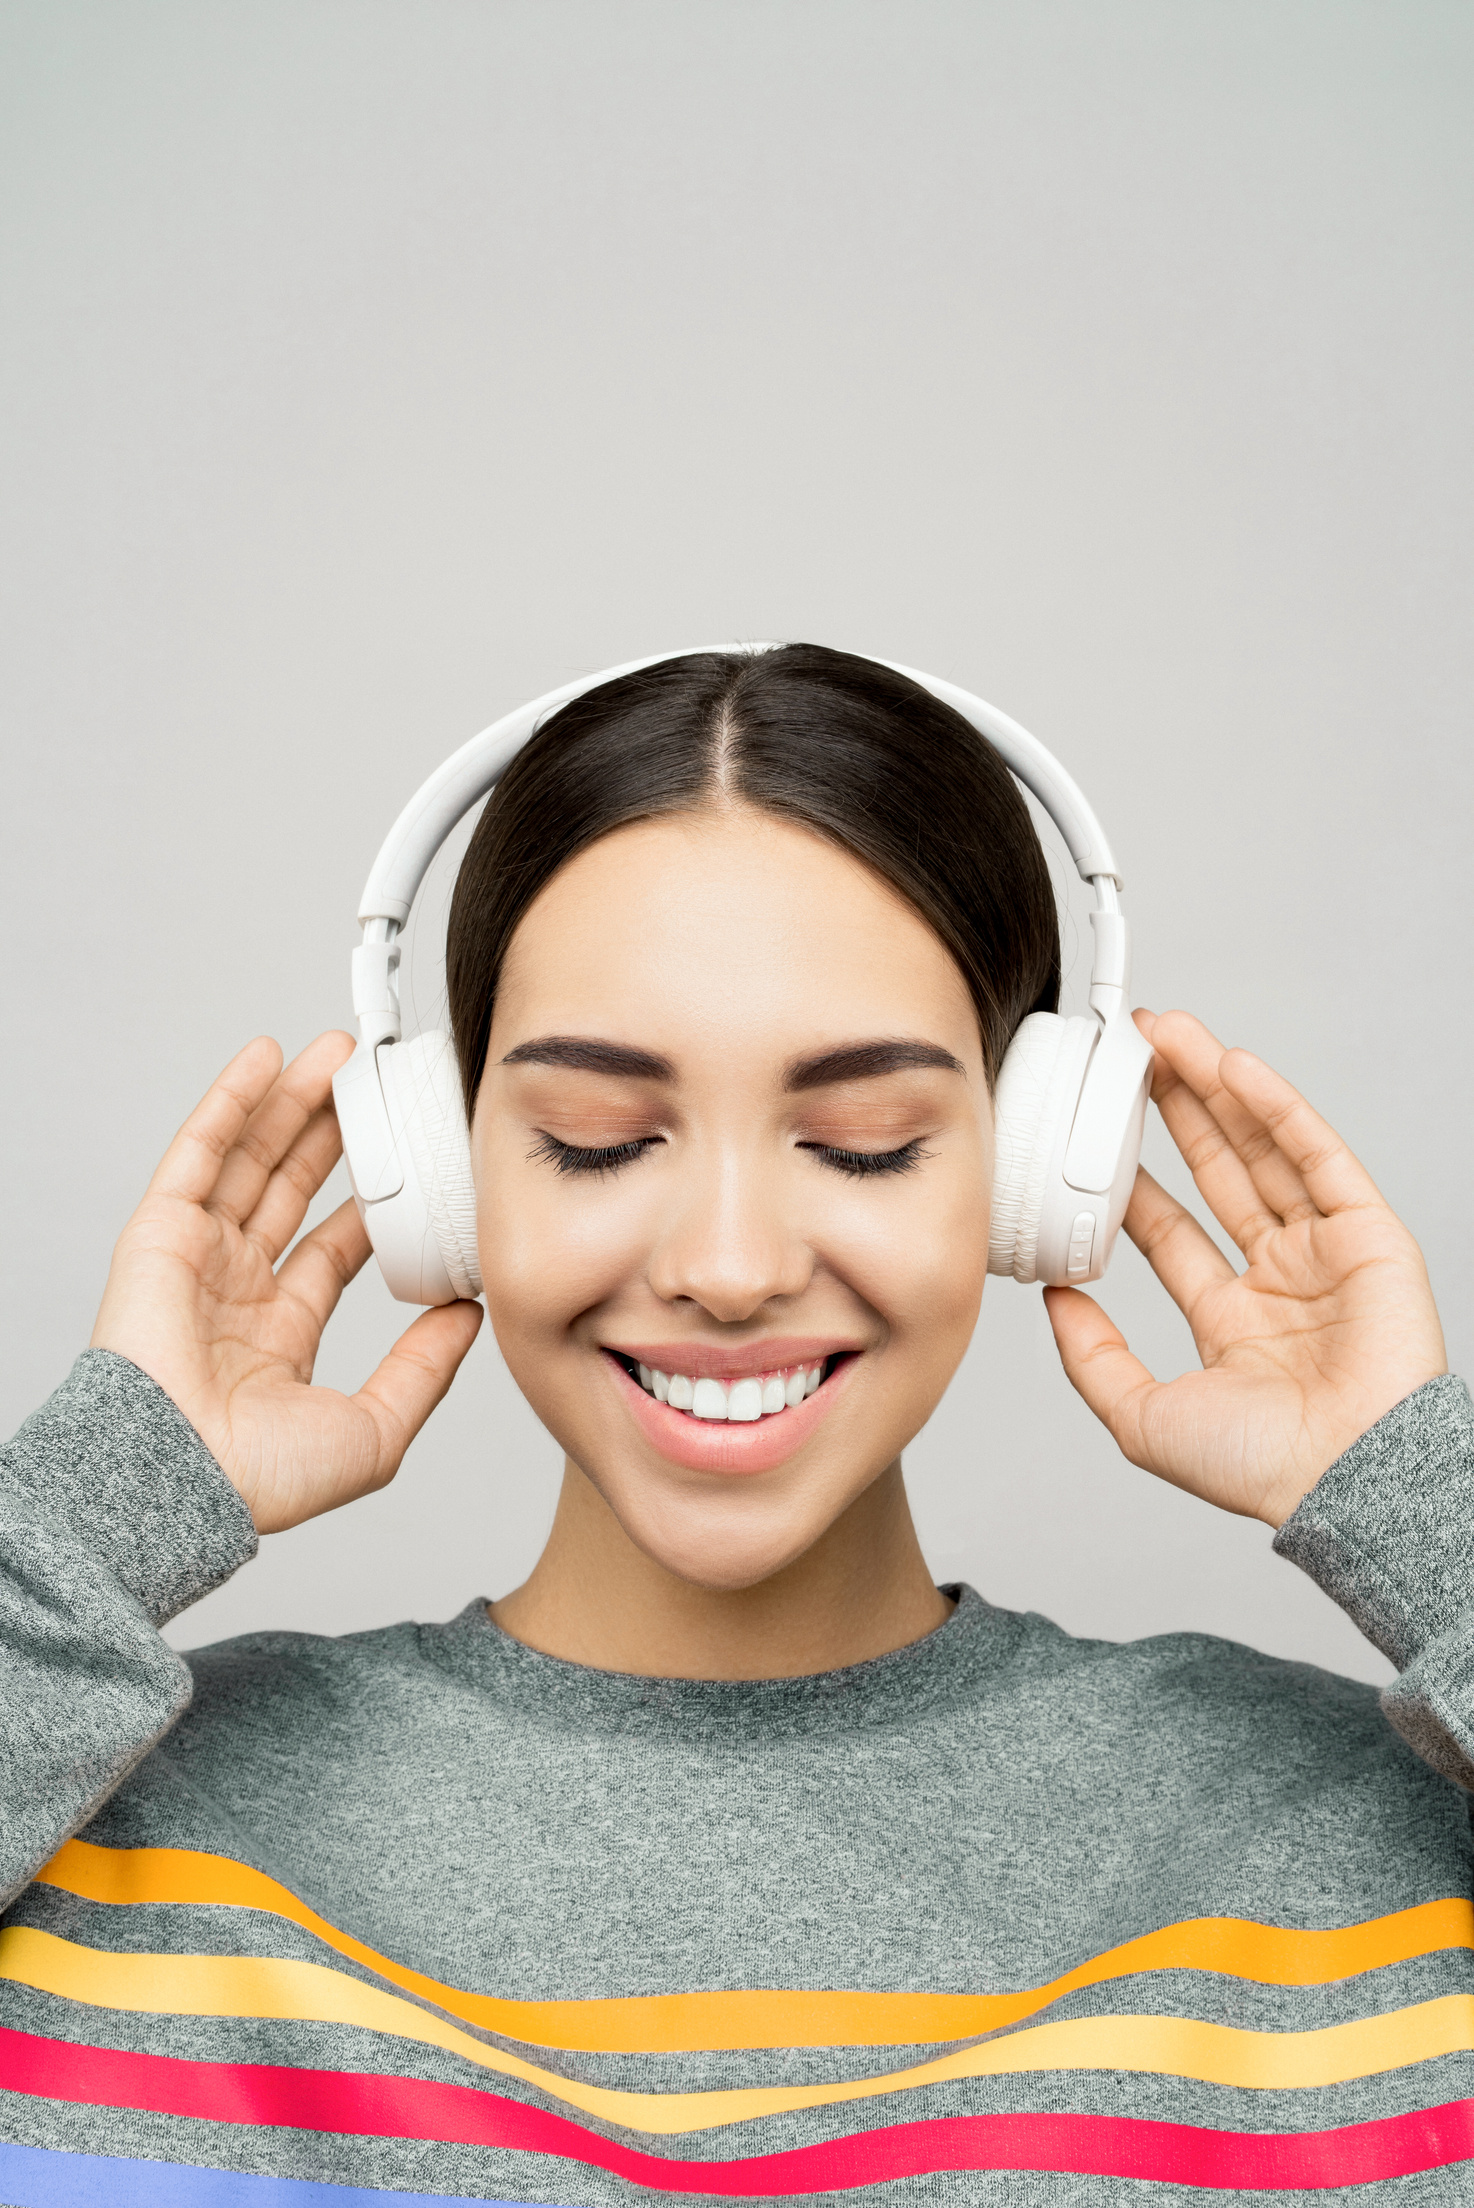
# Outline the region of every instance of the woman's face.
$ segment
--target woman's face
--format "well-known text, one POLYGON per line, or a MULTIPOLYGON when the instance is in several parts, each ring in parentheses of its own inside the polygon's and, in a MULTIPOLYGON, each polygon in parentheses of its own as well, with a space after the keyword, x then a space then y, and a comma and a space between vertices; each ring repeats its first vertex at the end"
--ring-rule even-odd
POLYGON ((537 1412, 640 1548, 682 1579, 716 1589, 752 1586, 802 1555, 897 1456, 934 1409, 971 1336, 985 1279, 993 1127, 975 1014, 959 970, 925 922, 861 863, 804 829, 742 807, 645 822, 611 834, 563 867, 521 920, 505 963, 473 1129, 481 1262, 490 1315, 509 1368, 537 1412))

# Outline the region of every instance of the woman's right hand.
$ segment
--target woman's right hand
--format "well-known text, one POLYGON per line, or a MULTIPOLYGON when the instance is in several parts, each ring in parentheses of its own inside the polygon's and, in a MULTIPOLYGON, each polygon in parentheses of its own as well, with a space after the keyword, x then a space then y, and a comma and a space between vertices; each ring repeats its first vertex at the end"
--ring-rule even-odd
POLYGON ((284 1068, 277 1044, 259 1037, 232 1061, 179 1131, 117 1245, 91 1345, 127 1357, 157 1382, 184 1413, 244 1499, 260 1532, 281 1530, 382 1487, 393 1477, 410 1442, 446 1392, 482 1321, 479 1303, 461 1302, 422 1313, 354 1396, 310 1384, 321 1333, 344 1287, 369 1257, 369 1240, 352 1201, 340 1206, 277 1264, 342 1150, 330 1082, 354 1046, 348 1035, 328 1032, 284 1068))

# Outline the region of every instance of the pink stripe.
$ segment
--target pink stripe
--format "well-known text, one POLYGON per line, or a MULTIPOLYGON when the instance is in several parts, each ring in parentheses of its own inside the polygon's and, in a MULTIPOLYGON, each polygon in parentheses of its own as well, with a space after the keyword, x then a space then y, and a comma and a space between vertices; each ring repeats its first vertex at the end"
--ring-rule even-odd
POLYGON ((907 2122, 781 2153, 723 2161, 679 2160, 636 2152, 556 2114, 471 2087, 395 2077, 255 2065, 224 2065, 87 2047, 0 2028, 0 2087, 68 2102, 328 2132, 476 2145, 569 2157, 654 2188, 733 2197, 782 2197, 856 2187, 944 2170, 1024 2169, 1138 2178, 1188 2185, 1271 2190, 1326 2187, 1392 2179, 1474 2157, 1474 2100, 1332 2130, 1282 2134, 1220 2131, 1143 2119, 1071 2114, 986 2115, 907 2122))

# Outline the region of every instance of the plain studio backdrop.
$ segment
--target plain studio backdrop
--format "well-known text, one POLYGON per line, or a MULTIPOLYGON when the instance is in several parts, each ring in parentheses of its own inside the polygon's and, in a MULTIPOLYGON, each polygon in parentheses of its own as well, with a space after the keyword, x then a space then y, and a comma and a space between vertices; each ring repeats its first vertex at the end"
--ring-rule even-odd
MULTIPOLYGON (((267 1029, 290 1051, 346 1016, 357 896, 382 834, 417 783, 483 724, 571 676, 666 647, 731 638, 805 638, 897 658, 972 686, 1039 733, 1085 786, 1118 849, 1136 932, 1138 1001, 1185 1005, 1295 1079, 1362 1154, 1427 1251, 1456 1369, 1470 1370, 1469 671, 1471 90, 1474 10, 1455 0, 293 0, 27 0, 2 16, 7 993, 4 1410, 18 1422, 86 1343, 113 1241, 177 1123, 239 1043, 267 1029)), ((1387 1667, 1269 1539, 1127 1466, 1061 1377, 1038 1291, 992 1281, 972 1352, 907 1465, 934 1572, 1110 1638, 1196 1627, 1377 1679, 1387 1667)), ((501 1594, 526 1574, 548 1525, 560 1464, 486 1336, 389 1491, 286 1535, 170 1630, 183 1646, 262 1626, 345 1631, 501 1594)), ((1159 1373, 1190 1363, 1188 1331, 1124 1239, 1101 1298, 1159 1373)), ((356 1386, 408 1316, 365 1274, 328 1332, 320 1377, 356 1386)), ((438 1020, 450 851, 431 875, 407 962, 412 1017, 438 1020)), ((1086 903, 1051 836, 1077 1003, 1086 903)), ((1147 1159, 1182 1190, 1158 1126, 1147 1159)))

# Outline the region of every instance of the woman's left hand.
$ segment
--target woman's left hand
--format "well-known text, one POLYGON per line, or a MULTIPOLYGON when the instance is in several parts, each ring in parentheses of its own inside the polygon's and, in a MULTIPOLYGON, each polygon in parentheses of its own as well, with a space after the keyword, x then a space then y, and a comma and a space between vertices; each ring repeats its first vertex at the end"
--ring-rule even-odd
POLYGON ((1420 1249, 1347 1147, 1289 1084, 1246 1050, 1225 1050, 1195 1017, 1135 1015, 1157 1052, 1152 1095, 1209 1208, 1248 1263, 1239 1273, 1188 1211, 1141 1170, 1124 1226, 1189 1322, 1203 1368, 1166 1383, 1154 1379, 1098 1304, 1076 1289, 1048 1288, 1046 1299, 1065 1372, 1131 1462, 1219 1506, 1279 1526, 1335 1459, 1395 1404, 1447 1367, 1441 1329, 1420 1249))

